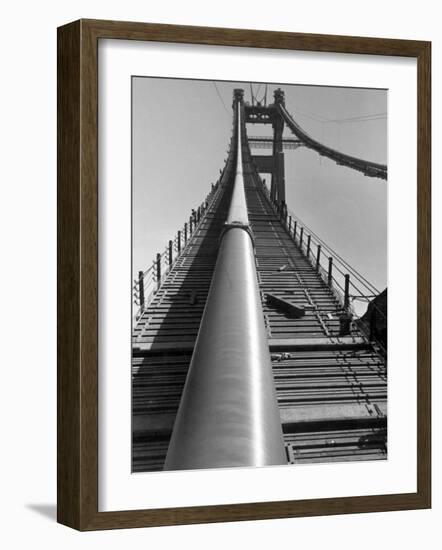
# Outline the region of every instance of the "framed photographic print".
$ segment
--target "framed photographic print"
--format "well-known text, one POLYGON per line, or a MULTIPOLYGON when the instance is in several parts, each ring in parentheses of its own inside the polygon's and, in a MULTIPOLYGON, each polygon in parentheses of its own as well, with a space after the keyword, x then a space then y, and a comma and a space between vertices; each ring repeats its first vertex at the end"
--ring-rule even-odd
POLYGON ((85 20, 58 28, 58 521, 76 529, 85 530, 428 508, 430 499, 430 42, 85 20))

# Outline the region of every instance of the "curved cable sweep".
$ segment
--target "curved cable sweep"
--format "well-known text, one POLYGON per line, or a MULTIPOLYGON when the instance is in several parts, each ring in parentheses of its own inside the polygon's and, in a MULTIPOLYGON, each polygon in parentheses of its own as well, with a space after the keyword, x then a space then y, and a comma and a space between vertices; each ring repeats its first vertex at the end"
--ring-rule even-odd
POLYGON ((300 125, 296 123, 292 116, 288 112, 283 104, 279 103, 277 107, 280 113, 287 125, 295 136, 302 141, 305 146, 316 151, 321 155, 329 158, 337 163, 361 172, 365 175, 371 177, 376 177, 382 179, 387 180, 387 166, 347 155, 322 144, 314 139, 302 129, 300 125))

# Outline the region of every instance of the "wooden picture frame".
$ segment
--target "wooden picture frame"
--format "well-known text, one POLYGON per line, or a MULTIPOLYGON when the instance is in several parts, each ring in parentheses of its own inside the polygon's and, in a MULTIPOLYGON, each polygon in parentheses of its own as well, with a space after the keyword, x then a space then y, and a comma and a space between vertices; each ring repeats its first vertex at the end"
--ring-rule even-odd
POLYGON ((95 20, 80 20, 58 28, 58 462, 58 522, 80 530, 90 530, 262 519, 429 508, 431 504, 430 393, 430 228, 431 112, 431 46, 430 42, 386 39, 198 27, 95 20), (308 51, 412 57, 417 59, 418 83, 418 172, 418 245, 417 418, 417 493, 269 502, 128 511, 98 512, 98 209, 98 123, 98 43, 99 39, 115 39, 308 51))

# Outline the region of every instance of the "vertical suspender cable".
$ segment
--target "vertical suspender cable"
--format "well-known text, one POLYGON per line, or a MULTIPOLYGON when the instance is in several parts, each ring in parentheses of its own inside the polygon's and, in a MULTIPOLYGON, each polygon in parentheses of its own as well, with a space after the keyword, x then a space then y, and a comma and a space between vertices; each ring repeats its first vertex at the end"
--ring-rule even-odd
POLYGON ((236 122, 236 171, 230 207, 204 312, 165 462, 165 470, 244 466, 261 466, 287 463, 277 402, 256 271, 253 243, 249 225, 243 175, 241 121, 242 90, 235 92, 236 122))

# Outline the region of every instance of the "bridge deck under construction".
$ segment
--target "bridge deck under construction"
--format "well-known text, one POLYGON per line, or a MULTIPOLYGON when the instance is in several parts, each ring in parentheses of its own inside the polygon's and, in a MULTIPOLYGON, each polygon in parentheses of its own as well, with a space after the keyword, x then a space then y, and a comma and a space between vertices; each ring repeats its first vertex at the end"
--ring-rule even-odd
MULTIPOLYGON (((342 303, 293 233, 285 218, 277 211, 253 166, 246 137, 243 145, 245 185, 248 211, 255 248, 257 270, 288 463, 386 459, 387 382, 385 361, 375 345, 366 338, 353 322, 350 332, 342 336, 340 321, 342 303), (296 316, 268 299, 268 294, 299 308, 303 315, 296 316)), ((208 206, 153 297, 147 304, 134 328, 133 339, 133 472, 150 471, 162 469, 216 261, 220 236, 226 219, 231 193, 231 186, 219 184, 213 192, 208 206)))

